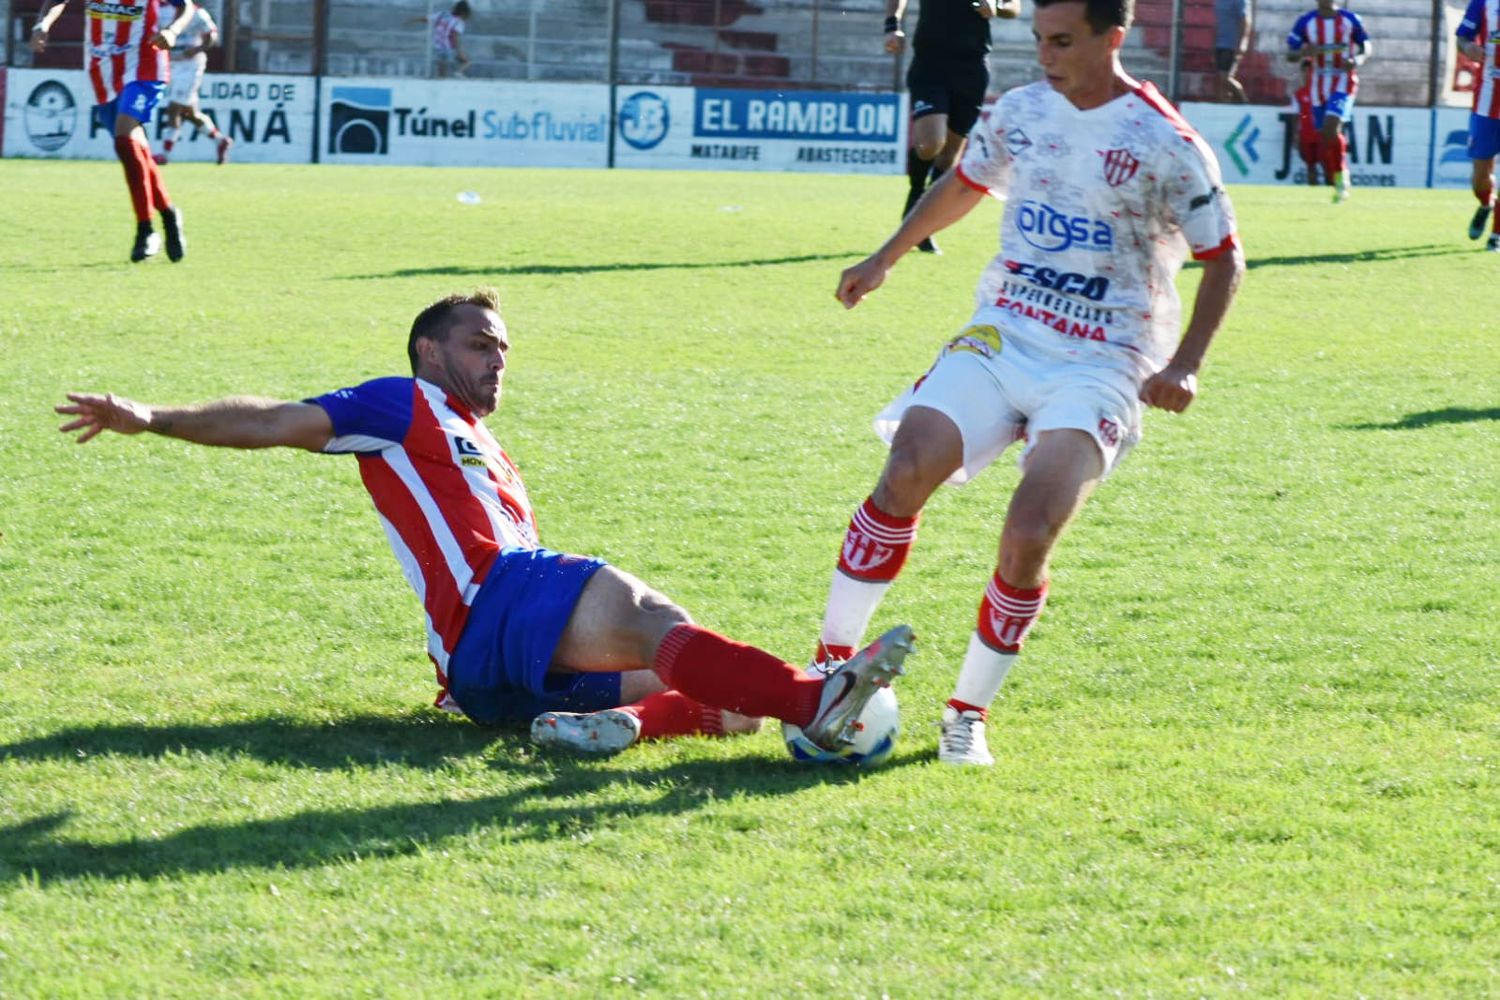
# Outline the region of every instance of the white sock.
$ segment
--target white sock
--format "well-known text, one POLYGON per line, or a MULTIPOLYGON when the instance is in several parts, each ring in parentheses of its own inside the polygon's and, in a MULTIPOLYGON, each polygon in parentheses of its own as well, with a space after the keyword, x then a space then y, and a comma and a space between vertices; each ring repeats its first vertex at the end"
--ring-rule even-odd
POLYGON ((976 631, 971 636, 966 654, 954 690, 953 699, 976 707, 987 708, 997 695, 1009 671, 1020 654, 998 652, 983 642, 976 631))
POLYGON ((876 609, 892 581, 873 582, 857 580, 836 569, 833 574, 820 639, 826 645, 858 647, 876 609))

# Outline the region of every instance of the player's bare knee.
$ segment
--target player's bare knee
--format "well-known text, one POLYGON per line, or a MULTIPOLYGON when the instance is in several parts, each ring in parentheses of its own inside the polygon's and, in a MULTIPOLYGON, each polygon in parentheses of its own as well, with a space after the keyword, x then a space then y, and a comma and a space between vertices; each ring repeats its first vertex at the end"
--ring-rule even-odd
POLYGON ((949 473, 935 471, 929 459, 917 449, 892 449, 873 497, 875 504, 884 513, 898 517, 913 517, 922 507, 932 492, 949 473))
POLYGON ((941 139, 933 141, 925 141, 919 139, 912 144, 917 157, 921 160, 930 162, 936 159, 943 149, 944 143, 941 139))

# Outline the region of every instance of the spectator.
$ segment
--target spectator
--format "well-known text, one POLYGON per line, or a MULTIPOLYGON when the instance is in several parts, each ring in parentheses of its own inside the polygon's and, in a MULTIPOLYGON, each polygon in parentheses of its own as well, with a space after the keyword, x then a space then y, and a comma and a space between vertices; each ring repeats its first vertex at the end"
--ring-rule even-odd
POLYGON ((462 49, 461 38, 472 12, 469 3, 464 0, 458 0, 450 11, 433 14, 426 19, 431 26, 431 41, 434 73, 437 77, 462 76, 471 62, 462 49))
POLYGON ((1239 63, 1249 46, 1252 20, 1252 0, 1215 0, 1216 31, 1215 42, 1215 63, 1218 100, 1227 103, 1246 103, 1247 99, 1243 86, 1235 76, 1239 63))

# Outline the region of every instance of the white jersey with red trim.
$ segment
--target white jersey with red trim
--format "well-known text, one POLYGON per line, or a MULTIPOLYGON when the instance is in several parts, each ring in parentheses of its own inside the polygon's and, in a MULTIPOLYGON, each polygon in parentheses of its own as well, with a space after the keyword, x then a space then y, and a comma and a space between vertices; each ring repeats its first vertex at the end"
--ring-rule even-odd
POLYGON ((201 52, 189 56, 187 51, 204 45, 209 34, 217 34, 218 26, 206 8, 200 5, 195 7, 179 35, 171 51, 171 58, 174 63, 190 63, 194 64, 206 62, 206 54, 201 52))
POLYGON ((1359 85, 1354 55, 1370 39, 1359 16, 1348 10, 1338 9, 1326 17, 1314 10, 1301 15, 1288 35, 1287 44, 1291 52, 1305 52, 1313 61, 1312 95, 1314 106, 1323 106, 1335 92, 1355 96, 1359 85))
POLYGON ((1007 200, 1001 224, 1001 247, 978 283, 976 322, 995 323, 1011 335, 1069 354, 1094 349, 1128 356, 1142 378, 1163 367, 1180 340, 1180 303, 1174 281, 1189 251, 1197 259, 1211 259, 1238 245, 1233 214, 1213 152, 1151 84, 1145 83, 1099 107, 1081 111, 1046 82, 1007 91, 973 132, 957 173, 963 182, 1007 200))
POLYGON ((1500 32, 1495 31, 1500 22, 1500 0, 1470 0, 1463 19, 1455 34, 1464 42, 1478 42, 1484 49, 1484 56, 1479 73, 1479 81, 1474 93, 1473 112, 1483 117, 1500 118, 1500 32))
POLYGON ((311 399, 328 412, 336 434, 323 451, 357 454, 363 480, 405 576, 423 604, 427 620, 428 652, 437 669, 439 684, 447 691, 447 662, 460 637, 471 606, 498 553, 505 548, 538 548, 537 523, 518 470, 483 423, 436 385, 421 379, 395 377, 378 379, 311 399))
MULTIPOLYGON (((165 82, 169 79, 168 52, 151 46, 150 41, 171 18, 161 22, 158 0, 87 0, 85 7, 84 65, 95 94, 95 103, 102 104, 114 99, 127 84, 136 81, 165 82)), ((161 7, 168 12, 183 7, 184 0, 165 0, 161 7)))

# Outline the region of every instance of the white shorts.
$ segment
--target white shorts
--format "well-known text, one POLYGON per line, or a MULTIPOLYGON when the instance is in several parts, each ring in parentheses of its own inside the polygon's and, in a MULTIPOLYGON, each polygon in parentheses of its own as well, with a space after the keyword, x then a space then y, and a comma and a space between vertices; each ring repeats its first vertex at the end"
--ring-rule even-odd
POLYGON ((207 58, 201 55, 185 60, 175 60, 171 62, 169 87, 167 98, 167 103, 196 107, 207 58))
POLYGON ((947 415, 959 429, 963 442, 963 465, 947 481, 959 485, 973 478, 1018 439, 1028 442, 1017 460, 1022 466, 1041 431, 1076 428, 1089 434, 1099 448, 1107 476, 1140 438, 1143 405, 1138 398, 1141 380, 1129 359, 1116 359, 1095 351, 1069 351, 1066 358, 1003 335, 994 325, 970 325, 945 347, 927 373, 875 417, 875 432, 889 444, 907 408, 914 406, 928 407, 947 415))

